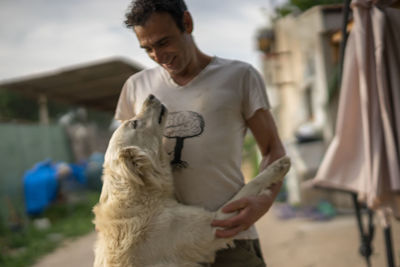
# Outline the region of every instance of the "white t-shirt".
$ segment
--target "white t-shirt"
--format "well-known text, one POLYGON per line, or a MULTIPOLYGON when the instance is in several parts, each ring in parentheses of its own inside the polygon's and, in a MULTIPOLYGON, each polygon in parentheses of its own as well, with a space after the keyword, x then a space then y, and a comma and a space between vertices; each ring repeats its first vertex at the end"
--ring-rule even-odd
MULTIPOLYGON (((244 137, 247 129, 246 122, 258 109, 269 109, 269 103, 266 93, 265 86, 259 74, 251 65, 238 61, 229 60, 213 57, 212 61, 191 81, 187 85, 181 86, 176 84, 167 72, 160 66, 142 71, 131 76, 124 85, 117 106, 115 118, 119 120, 125 120, 131 118, 140 111, 142 104, 149 94, 155 95, 167 108, 169 113, 164 134, 165 147, 171 158, 176 195, 179 201, 186 204, 201 206, 209 210, 216 210, 234 195, 244 184, 243 175, 241 171, 242 150, 244 137)), ((254 228, 239 234, 236 238, 247 239, 258 238, 254 228)))

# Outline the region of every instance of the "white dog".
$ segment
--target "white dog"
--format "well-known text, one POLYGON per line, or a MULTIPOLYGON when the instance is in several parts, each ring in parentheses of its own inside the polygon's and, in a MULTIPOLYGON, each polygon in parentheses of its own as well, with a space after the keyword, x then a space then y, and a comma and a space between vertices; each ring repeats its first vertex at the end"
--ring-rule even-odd
MULTIPOLYGON (((217 250, 225 247, 232 239, 221 239, 215 237, 215 228, 211 227, 211 222, 215 219, 225 219, 235 214, 222 214, 221 210, 211 212, 199 207, 189 206, 178 203, 174 197, 173 182, 168 159, 162 144, 162 134, 167 115, 167 109, 153 96, 149 96, 143 105, 141 113, 134 118, 122 123, 112 136, 105 156, 102 191, 99 202, 94 208, 95 218, 94 222, 98 231, 98 237, 95 247, 95 259, 94 266, 99 267, 111 266, 128 267, 194 267, 201 266, 199 262, 212 262, 217 250)), ((247 196, 268 192, 268 187, 277 182, 282 180, 290 166, 290 160, 285 157, 272 164, 249 183, 243 187, 231 201, 247 196)))

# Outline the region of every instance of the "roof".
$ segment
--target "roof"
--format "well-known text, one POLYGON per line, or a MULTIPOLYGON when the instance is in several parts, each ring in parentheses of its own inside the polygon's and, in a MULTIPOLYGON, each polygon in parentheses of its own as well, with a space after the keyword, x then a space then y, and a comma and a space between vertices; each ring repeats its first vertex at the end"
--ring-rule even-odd
POLYGON ((122 86, 128 77, 137 72, 144 69, 138 65, 121 58, 113 58, 108 60, 71 67, 65 68, 59 70, 28 77, 19 78, 11 81, 0 82, 0 90, 8 90, 19 93, 27 97, 38 98, 42 95, 46 96, 48 100, 85 107, 88 108, 106 111, 114 111, 117 103, 122 86))

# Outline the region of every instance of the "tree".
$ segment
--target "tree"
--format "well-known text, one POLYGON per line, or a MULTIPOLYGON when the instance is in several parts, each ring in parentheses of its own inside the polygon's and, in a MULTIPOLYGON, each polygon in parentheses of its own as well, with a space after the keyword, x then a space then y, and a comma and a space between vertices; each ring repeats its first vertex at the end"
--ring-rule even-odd
POLYGON ((174 158, 171 162, 171 166, 183 168, 187 167, 187 163, 181 160, 181 154, 183 147, 185 139, 195 137, 201 135, 204 129, 204 121, 203 117, 199 114, 195 112, 189 111, 183 111, 179 112, 172 112, 168 114, 168 117, 163 135, 168 138, 176 139, 176 143, 174 151, 174 158))
POLYGON ((275 12, 277 15, 277 17, 282 17, 295 11, 304 11, 312 7, 317 5, 336 4, 342 4, 344 0, 289 0, 288 2, 282 5, 275 8, 275 12))
POLYGON ((0 121, 22 120, 25 121, 38 121, 38 105, 37 101, 24 97, 16 93, 9 91, 4 90, 0 90, 0 121))

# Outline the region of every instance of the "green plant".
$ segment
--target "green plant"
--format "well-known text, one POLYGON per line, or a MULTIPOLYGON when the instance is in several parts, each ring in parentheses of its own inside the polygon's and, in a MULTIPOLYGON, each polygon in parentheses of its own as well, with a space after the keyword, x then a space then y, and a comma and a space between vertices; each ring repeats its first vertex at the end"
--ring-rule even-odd
POLYGON ((301 12, 306 10, 312 7, 317 5, 338 4, 343 4, 343 1, 339 0, 289 0, 289 1, 275 8, 276 17, 283 17, 295 11, 299 11, 301 12))
POLYGON ((9 120, 14 119, 30 121, 38 121, 38 103, 32 99, 24 97, 15 92, 0 90, 0 120, 9 120))
POLYGON ((82 200, 74 204, 62 203, 58 203, 54 204, 39 217, 43 218, 47 218, 51 223, 50 227, 41 231, 34 226, 33 219, 28 219, 24 228, 18 231, 12 231, 7 228, 0 238, 0 266, 5 267, 24 267, 32 265, 37 259, 45 254, 50 252, 56 248, 65 239, 79 236, 94 230, 92 222, 93 217, 92 212, 92 208, 98 200, 100 194, 96 192, 87 192, 82 200))
POLYGON ((251 166, 252 172, 252 177, 256 176, 258 174, 259 170, 259 160, 257 146, 256 142, 253 136, 254 135, 248 134, 245 138, 243 148, 243 159, 249 162, 251 166))

